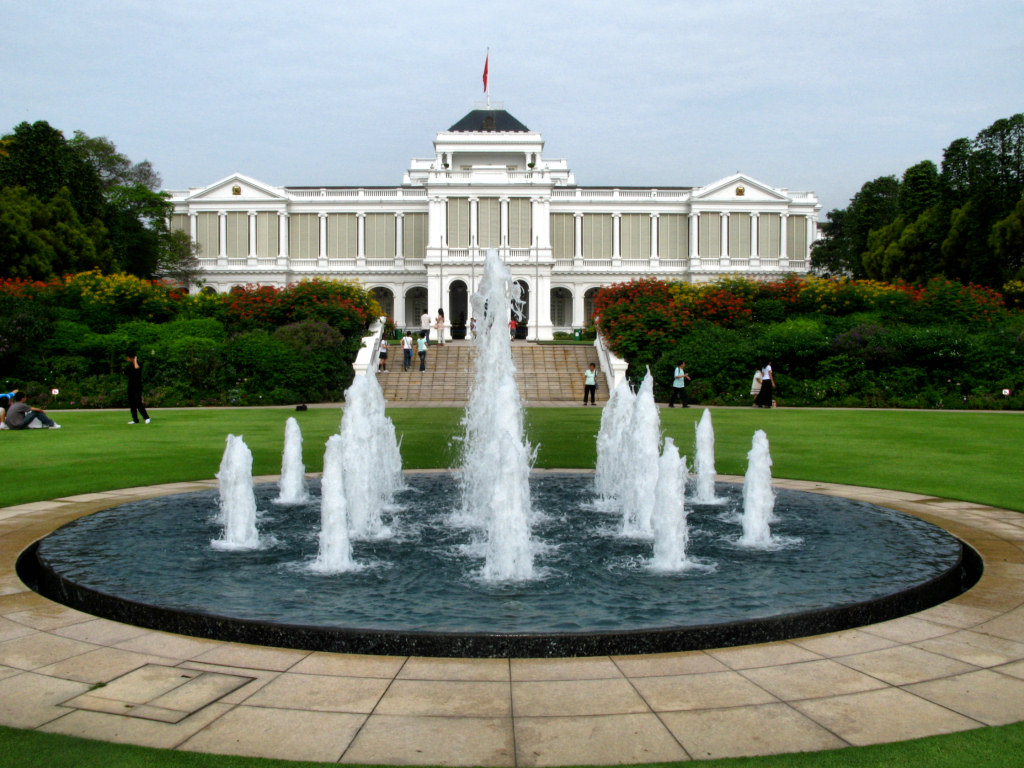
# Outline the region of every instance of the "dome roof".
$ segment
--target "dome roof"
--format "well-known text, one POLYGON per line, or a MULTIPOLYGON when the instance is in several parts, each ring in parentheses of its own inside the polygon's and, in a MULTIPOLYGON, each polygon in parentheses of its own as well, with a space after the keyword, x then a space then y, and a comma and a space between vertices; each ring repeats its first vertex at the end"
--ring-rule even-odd
POLYGON ((529 132, 529 129, 506 111, 502 109, 475 109, 449 128, 450 132, 529 132))

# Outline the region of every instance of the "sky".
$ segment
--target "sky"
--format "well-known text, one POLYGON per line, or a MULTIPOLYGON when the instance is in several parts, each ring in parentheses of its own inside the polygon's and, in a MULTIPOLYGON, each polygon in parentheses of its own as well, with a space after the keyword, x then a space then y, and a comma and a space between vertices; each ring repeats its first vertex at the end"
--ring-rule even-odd
POLYGON ((344 2, 340 0, 162 0, 0 0, 0 134, 25 121, 44 120, 70 137, 75 130, 108 138, 133 161, 150 160, 167 190, 206 186, 237 172, 279 186, 398 186, 411 159, 433 156, 432 139, 484 100, 482 73, 488 49, 491 99, 544 138, 546 158, 566 158, 578 184, 586 186, 704 186, 738 171, 772 186, 817 193, 824 212, 844 207, 865 182, 929 159, 940 165, 943 149, 956 138, 972 137, 996 120, 1024 111, 1024 0, 864 0, 751 0, 454 2, 344 2))

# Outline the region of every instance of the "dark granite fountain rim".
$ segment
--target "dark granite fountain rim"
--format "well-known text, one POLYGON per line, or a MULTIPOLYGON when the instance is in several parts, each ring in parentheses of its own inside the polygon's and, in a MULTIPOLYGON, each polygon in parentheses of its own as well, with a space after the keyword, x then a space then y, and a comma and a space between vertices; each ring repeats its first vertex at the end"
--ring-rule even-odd
POLYGON ((146 628, 223 641, 316 651, 385 655, 484 658, 566 657, 639 654, 701 650, 769 642, 835 632, 897 618, 940 604, 966 591, 978 581, 983 569, 981 557, 961 540, 961 556, 951 568, 927 581, 874 600, 761 618, 694 626, 573 633, 461 633, 337 628, 267 622, 143 604, 79 585, 52 570, 38 554, 38 541, 20 554, 16 566, 18 576, 33 590, 49 599, 99 617, 146 628))

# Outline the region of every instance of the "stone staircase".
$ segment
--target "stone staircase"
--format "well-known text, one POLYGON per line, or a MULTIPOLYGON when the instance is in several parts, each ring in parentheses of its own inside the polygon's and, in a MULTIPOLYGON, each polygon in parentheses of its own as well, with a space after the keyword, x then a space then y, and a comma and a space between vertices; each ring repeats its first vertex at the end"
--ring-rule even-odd
MULTIPOLYGON (((425 372, 419 372, 419 360, 415 352, 411 371, 405 372, 402 367, 402 353, 400 344, 391 344, 387 372, 378 372, 378 379, 388 404, 411 403, 465 405, 468 401, 473 375, 475 349, 470 341, 456 341, 440 346, 432 344, 427 353, 425 372)), ((582 402, 584 380, 583 372, 592 362, 599 365, 596 351, 591 345, 543 345, 519 341, 512 343, 512 353, 521 399, 524 405, 547 403, 578 404, 582 402)), ((599 373, 597 399, 599 406, 607 401, 608 393, 604 375, 599 373)))

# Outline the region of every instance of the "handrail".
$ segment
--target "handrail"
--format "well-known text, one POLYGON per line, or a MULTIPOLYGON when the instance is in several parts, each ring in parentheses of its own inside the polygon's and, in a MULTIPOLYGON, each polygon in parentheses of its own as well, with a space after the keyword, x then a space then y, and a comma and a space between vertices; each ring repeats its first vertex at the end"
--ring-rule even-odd
POLYGON ((369 332, 362 340, 362 345, 353 364, 353 369, 356 375, 376 375, 381 340, 383 336, 387 318, 382 316, 371 325, 369 332))

